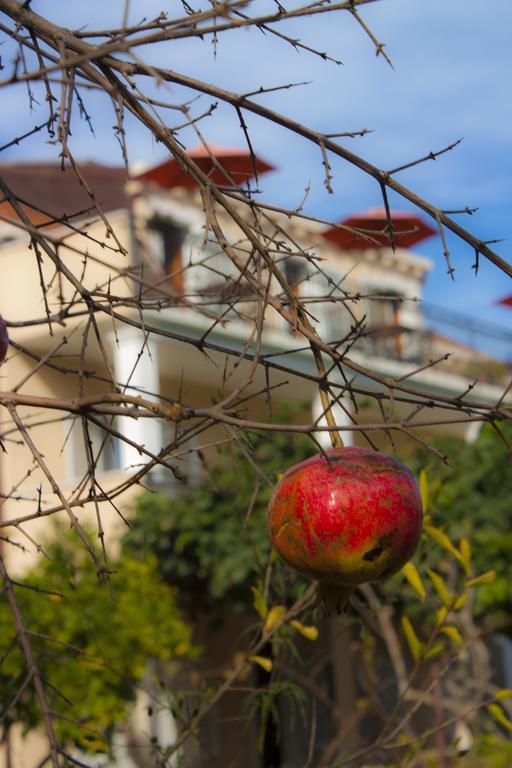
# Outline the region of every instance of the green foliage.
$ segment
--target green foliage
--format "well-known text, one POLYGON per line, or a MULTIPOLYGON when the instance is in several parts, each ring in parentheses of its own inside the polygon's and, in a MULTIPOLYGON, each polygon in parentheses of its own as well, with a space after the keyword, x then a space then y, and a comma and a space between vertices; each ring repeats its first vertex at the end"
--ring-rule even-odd
MULTIPOLYGON (((191 654, 190 630, 175 606, 175 592, 159 577, 156 559, 148 555, 144 562, 126 558, 110 564, 115 573, 107 580, 98 580, 92 560, 76 537, 69 534, 47 545, 48 560, 42 560, 14 589, 25 627, 32 633, 31 642, 37 667, 43 677, 50 709, 81 724, 54 717, 57 738, 73 742, 90 751, 106 750, 112 728, 124 719, 136 693, 136 687, 146 671, 148 658, 166 659, 191 654)), ((7 710, 27 676, 27 665, 15 640, 16 630, 10 609, 5 598, 0 604, 0 704, 3 713, 7 710)), ((28 685, 8 713, 9 721, 21 722, 28 730, 40 723, 41 715, 32 685, 28 685)))
MULTIPOLYGON (((145 558, 148 552, 156 555, 162 575, 171 584, 177 587, 189 611, 193 612, 225 603, 232 612, 253 606, 251 587, 259 575, 262 579, 270 551, 267 529, 267 506, 278 474, 293 464, 304 459, 313 452, 311 442, 303 438, 294 439, 288 434, 274 434, 270 437, 254 435, 250 449, 253 463, 249 462, 236 443, 221 448, 206 471, 201 487, 187 490, 172 497, 147 493, 140 496, 137 502, 131 530, 123 538, 123 547, 132 556, 145 558)), ((278 590, 281 581, 296 577, 276 561, 271 585, 278 590)))
POLYGON ((473 753, 467 756, 466 768, 508 768, 512 763, 512 741, 505 741, 495 734, 488 733, 480 736, 477 741, 476 747, 473 753))
MULTIPOLYGON (((446 439, 439 444, 450 458, 451 466, 447 467, 432 459, 430 454, 420 453, 416 458, 416 471, 425 466, 427 472, 431 499, 432 521, 436 528, 444 531, 453 543, 465 538, 470 542, 472 551, 472 564, 475 576, 495 569, 496 577, 492 583, 478 590, 475 613, 496 624, 506 624, 512 610, 512 594, 510 588, 512 577, 512 475, 511 458, 504 441, 492 426, 484 425, 476 442, 470 444, 453 439, 446 439)), ((436 549, 429 558, 429 544, 425 554, 426 564, 430 568, 438 565, 438 553, 436 549)), ((500 424, 499 429, 508 440, 512 442, 512 424, 500 424)))

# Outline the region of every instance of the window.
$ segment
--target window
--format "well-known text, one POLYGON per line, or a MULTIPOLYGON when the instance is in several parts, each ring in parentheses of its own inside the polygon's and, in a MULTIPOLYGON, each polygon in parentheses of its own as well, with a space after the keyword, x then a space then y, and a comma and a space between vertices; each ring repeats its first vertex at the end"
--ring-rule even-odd
MULTIPOLYGON (((120 460, 119 441, 99 425, 88 421, 88 432, 91 445, 92 457, 97 474, 116 470, 120 468, 120 460)), ((86 439, 80 419, 76 419, 71 429, 68 439, 72 454, 72 462, 71 473, 73 477, 82 477, 89 469, 88 452, 86 446, 86 439)), ((115 422, 111 424, 105 417, 95 416, 97 420, 102 422, 106 425, 116 429, 115 422)))
POLYGON ((175 292, 180 294, 184 292, 183 255, 183 245, 187 234, 187 230, 166 219, 154 218, 148 224, 148 241, 150 256, 154 262, 158 265, 157 270, 168 276, 171 286, 175 292))
MULTIPOLYGON (((165 457, 165 461, 170 465, 176 468, 176 476, 173 471, 160 464, 156 465, 150 472, 150 484, 152 488, 161 492, 175 492, 187 486, 194 487, 200 483, 201 469, 199 456, 197 452, 195 439, 193 438, 181 444, 179 448, 165 457)), ((162 424, 161 442, 163 447, 172 445, 176 438, 180 436, 176 426, 167 421, 162 424)))
POLYGON ((362 311, 366 316, 366 334, 365 341, 369 353, 401 360, 404 356, 404 346, 409 329, 403 326, 401 314, 404 295, 392 289, 374 287, 368 289, 368 293, 382 296, 385 298, 367 298, 362 301, 362 311))
POLYGON ((287 258, 284 263, 284 275, 294 295, 298 296, 300 291, 300 283, 305 279, 307 270, 306 267, 305 260, 301 259, 287 258))

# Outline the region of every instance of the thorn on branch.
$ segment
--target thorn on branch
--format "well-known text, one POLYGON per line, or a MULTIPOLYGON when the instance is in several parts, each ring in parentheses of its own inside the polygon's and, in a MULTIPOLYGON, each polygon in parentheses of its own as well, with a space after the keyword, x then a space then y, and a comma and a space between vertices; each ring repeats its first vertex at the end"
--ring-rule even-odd
POLYGON ((443 254, 446 261, 448 267, 447 272, 452 280, 454 282, 454 273, 455 271, 451 261, 451 255, 447 245, 444 229, 442 223, 440 214, 437 214, 436 218, 442 243, 443 249, 443 254))
MULTIPOLYGON (((461 138, 438 151, 432 151, 420 158, 392 169, 386 172, 389 177, 394 174, 430 160, 435 161, 440 156, 452 150, 460 144, 463 139, 461 138)), ((464 212, 469 212, 469 208, 464 212)))
POLYGON ((333 177, 331 173, 331 168, 325 147, 324 143, 320 141, 319 145, 321 150, 323 160, 322 161, 325 171, 325 175, 324 184, 329 194, 333 194, 333 189, 331 183, 333 177))

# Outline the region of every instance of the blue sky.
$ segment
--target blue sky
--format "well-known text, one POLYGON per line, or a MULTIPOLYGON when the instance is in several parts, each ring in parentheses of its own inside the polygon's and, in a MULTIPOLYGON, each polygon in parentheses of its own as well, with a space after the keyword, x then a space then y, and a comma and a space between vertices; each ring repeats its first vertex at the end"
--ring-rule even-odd
MULTIPOLYGON (((460 147, 438 160, 400 174, 400 180, 441 208, 480 207, 473 217, 458 217, 482 239, 505 238, 495 249, 508 260, 512 260, 512 100, 510 96, 512 5, 509 0, 428 0, 382 0, 359 11, 386 47, 396 69, 392 70, 381 57, 376 57, 371 43, 348 13, 312 17, 284 25, 280 29, 344 61, 343 67, 323 61, 256 30, 230 32, 222 38, 214 59, 212 42, 196 40, 180 41, 142 52, 148 60, 239 92, 307 80, 312 84, 259 98, 266 104, 318 130, 330 132, 369 128, 375 132, 362 139, 345 140, 346 146, 383 168, 391 168, 464 137, 460 147)), ((333 159, 334 195, 325 192, 318 149, 279 128, 247 115, 256 151, 279 168, 261 179, 265 199, 290 208, 298 204, 308 183, 312 186, 307 211, 337 221, 349 213, 381 203, 376 184, 338 159, 333 159)), ((494 266, 483 263, 477 279, 470 267, 475 257, 465 245, 449 237, 456 272, 454 284, 447 275, 438 237, 419 247, 436 264, 424 289, 427 300, 511 327, 512 312, 493 303, 512 290, 511 281, 494 266)), ((84 122, 75 121, 71 146, 78 158, 114 163, 121 159, 110 129, 114 121, 108 103, 91 96, 87 102, 95 123, 96 137, 91 137, 84 122)), ((125 0, 91 0, 87 3, 35 0, 32 9, 66 25, 96 27, 119 23, 125 0)), ((10 126, 2 128, 1 144, 15 131, 23 131, 45 115, 43 106, 27 117, 25 88, 20 86, 3 95, 4 108, 11 116, 10 126)), ((235 113, 221 107, 201 125, 205 137, 220 144, 239 145, 244 143, 235 113)), ((133 120, 127 120, 130 160, 158 161, 166 155, 133 120)), ((58 149, 35 137, 18 149, 3 153, 3 160, 41 159, 56 156, 58 149)), ((171 16, 182 12, 178 3, 131 0, 131 21, 157 13, 163 8, 171 16)), ((183 100, 183 90, 160 87, 157 98, 175 101, 183 100)), ((210 103, 205 97, 195 106, 198 114, 210 103)), ((197 143, 189 130, 180 137, 187 143, 197 143)), ((268 2, 258 0, 258 9, 276 8, 268 2)), ((396 208, 412 207, 396 199, 390 200, 396 208)))

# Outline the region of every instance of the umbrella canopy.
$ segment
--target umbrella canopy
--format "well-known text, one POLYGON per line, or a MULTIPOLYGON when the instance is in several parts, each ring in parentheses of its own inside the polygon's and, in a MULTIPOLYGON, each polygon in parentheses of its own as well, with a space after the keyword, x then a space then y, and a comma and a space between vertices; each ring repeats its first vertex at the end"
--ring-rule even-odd
MULTIPOLYGON (((219 146, 214 144, 209 144, 207 148, 201 144, 188 151, 188 155, 196 164, 215 184, 225 187, 241 186, 256 175, 260 175, 275 168, 257 156, 251 157, 249 150, 219 146)), ((186 172, 175 158, 170 159, 136 176, 138 180, 155 183, 164 188, 183 187, 191 190, 197 185, 191 175, 186 172)))
MULTIPOLYGON (((359 233, 333 227, 325 231, 323 235, 326 239, 344 250, 364 250, 372 248, 391 247, 391 242, 387 233, 387 216, 384 208, 376 207, 364 212, 353 214, 341 221, 341 225, 362 231, 359 233)), ((414 213, 399 211, 391 211, 391 218, 393 226, 395 244, 400 247, 409 248, 435 234, 436 230, 414 213)))
POLYGON ((512 294, 508 295, 510 296, 506 296, 496 302, 499 305, 505 306, 512 307, 512 294))

